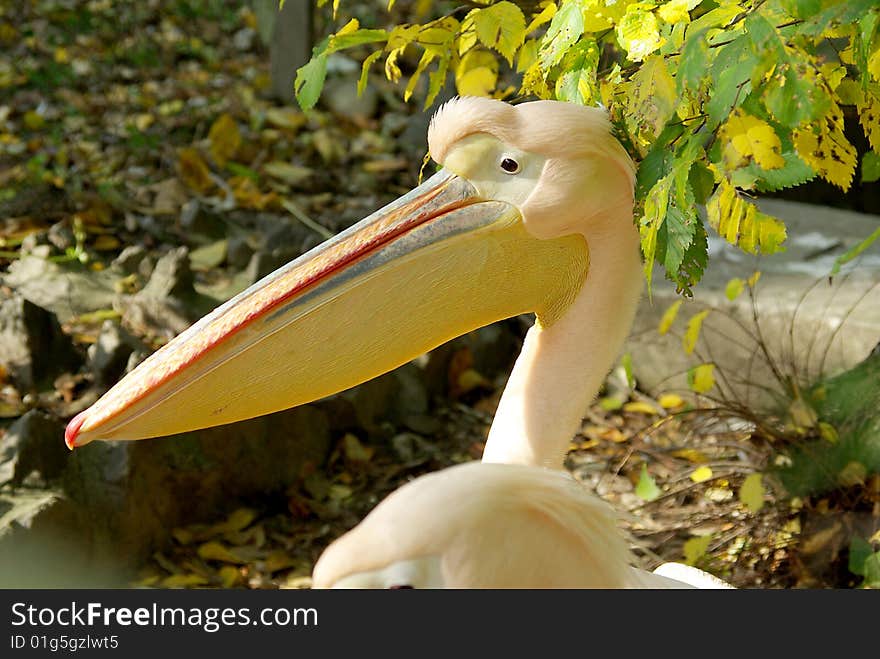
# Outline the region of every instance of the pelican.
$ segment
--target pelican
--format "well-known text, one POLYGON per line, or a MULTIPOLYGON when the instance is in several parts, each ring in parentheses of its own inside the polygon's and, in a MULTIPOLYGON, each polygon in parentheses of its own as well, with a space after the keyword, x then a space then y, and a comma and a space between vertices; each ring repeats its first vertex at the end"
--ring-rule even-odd
POLYGON ((378 376, 457 336, 515 314, 534 313, 536 317, 504 391, 485 446, 484 461, 561 468, 568 444, 628 333, 642 287, 638 232, 632 221, 634 164, 614 137, 605 111, 553 101, 534 101, 513 106, 497 100, 466 97, 446 102, 433 117, 428 136, 430 155, 443 169, 412 191, 275 272, 216 309, 145 360, 66 427, 65 439, 70 448, 96 440, 139 439, 174 434, 254 417, 312 401, 378 376))
POLYGON ((565 471, 523 465, 471 462, 424 475, 400 487, 373 509, 359 525, 332 543, 322 554, 313 571, 313 588, 731 588, 728 584, 696 568, 676 563, 665 563, 653 573, 630 566, 632 557, 608 504, 589 493, 565 471))

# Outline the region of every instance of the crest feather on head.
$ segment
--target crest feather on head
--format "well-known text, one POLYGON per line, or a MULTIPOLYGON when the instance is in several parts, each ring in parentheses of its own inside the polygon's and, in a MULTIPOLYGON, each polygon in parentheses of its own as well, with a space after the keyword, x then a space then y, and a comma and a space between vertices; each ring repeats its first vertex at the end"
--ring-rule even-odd
POLYGON ((607 114, 603 109, 556 101, 542 100, 513 105, 497 100, 479 97, 457 97, 447 102, 438 109, 431 121, 428 132, 429 152, 435 161, 442 164, 451 146, 465 137, 477 133, 487 133, 512 146, 552 158, 578 158, 598 155, 612 159, 634 179, 635 168, 627 153, 612 134, 612 127, 607 114))

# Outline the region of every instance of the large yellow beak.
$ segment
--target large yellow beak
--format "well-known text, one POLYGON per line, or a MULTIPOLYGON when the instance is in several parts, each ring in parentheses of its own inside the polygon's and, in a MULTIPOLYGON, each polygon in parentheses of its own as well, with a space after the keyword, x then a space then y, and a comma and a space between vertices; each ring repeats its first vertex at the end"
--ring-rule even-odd
POLYGON ((139 439, 167 435, 233 422, 293 407, 344 390, 388 371, 463 333, 513 315, 534 311, 550 319, 568 305, 586 276, 587 252, 583 238, 575 236, 541 241, 527 234, 516 208, 503 202, 480 199, 469 181, 442 171, 411 192, 275 272, 213 311, 144 361, 88 409, 69 422, 64 438, 71 449, 97 439, 139 439))

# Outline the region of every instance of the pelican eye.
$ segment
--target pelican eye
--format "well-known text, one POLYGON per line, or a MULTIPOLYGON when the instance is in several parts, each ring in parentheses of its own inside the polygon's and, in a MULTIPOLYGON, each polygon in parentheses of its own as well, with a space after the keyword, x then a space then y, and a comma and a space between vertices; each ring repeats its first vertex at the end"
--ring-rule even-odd
POLYGON ((509 174, 517 174, 520 170, 520 165, 515 159, 508 157, 504 157, 501 162, 500 165, 503 171, 509 174))

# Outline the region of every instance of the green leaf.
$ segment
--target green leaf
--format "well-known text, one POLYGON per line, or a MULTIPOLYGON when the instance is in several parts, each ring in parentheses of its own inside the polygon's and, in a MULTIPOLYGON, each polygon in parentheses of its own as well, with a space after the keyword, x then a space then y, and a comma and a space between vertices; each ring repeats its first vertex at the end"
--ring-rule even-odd
POLYGON ((641 144, 652 145, 663 132, 667 122, 674 114, 678 100, 674 79, 670 75, 666 60, 655 53, 647 59, 626 85, 625 116, 628 132, 641 144))
POLYGON ((314 54, 309 62, 297 70, 294 86, 295 95, 298 102, 303 110, 308 110, 314 107, 320 95, 325 79, 328 56, 322 47, 320 54, 314 54))
POLYGON ((683 550, 685 563, 689 565, 694 565, 705 556, 711 543, 712 536, 710 534, 703 536, 696 536, 689 539, 683 544, 683 550))
POLYGON ((701 161, 697 161, 691 167, 689 175, 689 183, 694 195, 696 203, 703 205, 712 193, 714 189, 714 176, 705 163, 701 161))
POLYGON ((848 567, 849 571, 853 574, 861 576, 865 576, 865 562, 874 552, 871 544, 860 536, 854 535, 851 540, 849 548, 848 567))
POLYGON ((858 244, 840 256, 836 259, 831 271, 830 276, 835 276, 840 270, 842 266, 856 258, 873 244, 880 236, 880 228, 878 228, 858 244))
POLYGON ((369 43, 383 42, 387 40, 388 34, 385 30, 379 29, 358 29, 352 32, 348 32, 331 36, 326 51, 328 54, 349 48, 369 43))
POLYGON ((632 359, 631 354, 628 352, 621 357, 621 364, 623 367, 629 389, 635 389, 635 380, 632 369, 632 359))
POLYGON ((673 154, 665 145, 656 145, 639 164, 637 173, 636 190, 636 197, 642 199, 646 197, 648 192, 655 186, 660 179, 670 173, 673 154))
MULTIPOLYGON (((761 192, 772 192, 787 188, 798 186, 815 178, 816 172, 796 154, 793 149, 780 153, 785 163, 782 167, 770 170, 763 169, 755 163, 751 163, 736 172, 748 175, 754 183, 754 187, 761 192)), ((744 187, 737 183, 738 187, 744 187)))
POLYGON ((692 296, 692 288, 699 283, 708 264, 708 237, 705 227, 702 222, 698 222, 695 228, 693 240, 685 253, 676 281, 677 289, 688 296, 692 296))
POLYGON ((581 1, 571 0, 563 5, 554 16, 542 41, 539 56, 541 68, 546 71, 559 62, 571 46, 579 40, 584 31, 584 26, 581 1))
POLYGON ((711 77, 714 82, 712 95, 705 107, 709 117, 708 128, 713 129, 726 119, 730 112, 741 104, 751 91, 751 76, 758 62, 753 43, 745 35, 720 49, 711 68, 711 77))
POLYGON ((812 17, 822 9, 822 4, 821 0, 781 0, 780 4, 792 17, 803 20, 812 17))
POLYGON ((880 154, 874 151, 868 151, 863 156, 861 168, 861 181, 864 183, 869 183, 877 181, 880 177, 880 154))
POLYGON ((665 231, 664 241, 665 245, 663 262, 667 272, 673 280, 677 279, 677 273, 683 261, 687 249, 693 241, 697 220, 695 208, 691 207, 689 214, 685 209, 671 207, 667 213, 663 227, 665 231))
POLYGON ((641 467, 641 470, 638 482, 635 488, 635 494, 643 500, 647 502, 656 500, 662 493, 654 480, 648 472, 644 462, 641 467))
POLYGON ((514 3, 503 0, 485 8, 476 9, 471 12, 478 40, 484 45, 499 52, 512 65, 514 55, 523 42, 526 34, 526 23, 522 11, 514 3))
POLYGON ((762 482, 762 474, 758 473, 752 473, 747 476, 740 488, 739 493, 739 501, 745 505, 750 512, 754 513, 760 511, 764 504, 764 490, 762 482))
POLYGON ((594 105, 599 96, 599 92, 596 76, 596 72, 599 61, 599 48, 594 40, 582 40, 570 49, 563 60, 562 68, 563 72, 557 80, 555 88, 556 99, 584 105, 594 105))
POLYGON ((798 27, 798 32, 806 36, 817 37, 828 31, 841 25, 847 25, 856 22, 868 12, 876 7, 876 0, 848 0, 842 1, 838 1, 820 13, 814 15, 807 21, 798 27))
POLYGON ((863 585, 875 589, 880 588, 880 552, 875 552, 866 559, 864 565, 864 574, 865 580, 863 585))
POLYGON ((699 89, 702 81, 706 78, 711 60, 706 32, 693 33, 692 28, 683 47, 679 60, 678 69, 676 76, 677 87, 680 94, 686 89, 694 92, 699 89))

